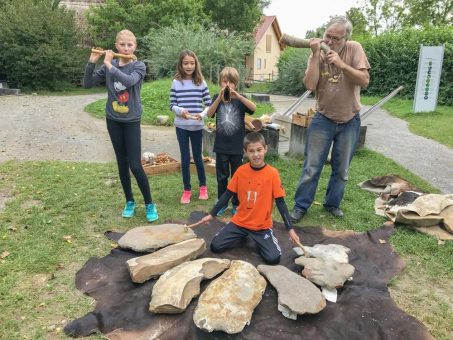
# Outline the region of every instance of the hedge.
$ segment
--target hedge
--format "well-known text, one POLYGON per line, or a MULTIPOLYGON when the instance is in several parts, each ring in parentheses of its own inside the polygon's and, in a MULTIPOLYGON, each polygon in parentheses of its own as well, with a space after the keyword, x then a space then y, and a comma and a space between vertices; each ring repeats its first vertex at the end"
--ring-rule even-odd
POLYGON ((415 90, 420 49, 420 45, 429 46, 438 46, 444 44, 445 48, 444 52, 443 65, 440 83, 438 99, 438 104, 443 105, 453 105, 453 47, 452 43, 453 39, 453 27, 440 28, 414 29, 407 30, 397 33, 389 33, 366 39, 361 42, 371 64, 370 77, 370 83, 368 88, 361 93, 373 96, 385 96, 400 85, 404 86, 404 90, 399 94, 404 98, 413 99, 415 90))

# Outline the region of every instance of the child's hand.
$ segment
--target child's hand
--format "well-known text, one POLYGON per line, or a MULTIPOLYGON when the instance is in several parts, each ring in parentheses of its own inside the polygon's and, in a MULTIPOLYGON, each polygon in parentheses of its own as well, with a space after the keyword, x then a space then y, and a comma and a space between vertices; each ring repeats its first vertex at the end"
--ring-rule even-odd
POLYGON ((213 221, 213 216, 209 214, 208 215, 202 218, 201 221, 202 223, 206 224, 210 222, 212 219, 213 221))
POLYGON ((224 97, 224 93, 225 87, 221 89, 218 97, 217 98, 218 101, 219 99, 223 101, 225 100, 224 97))
POLYGON ((89 58, 89 62, 91 63, 95 63, 100 59, 101 55, 102 54, 96 53, 91 53, 89 58))
POLYGON ((192 115, 190 118, 192 119, 201 121, 202 119, 201 115, 199 114, 194 114, 196 115, 192 115))
POLYGON ((181 117, 184 119, 189 119, 190 114, 188 110, 187 109, 183 109, 181 113, 181 117))
POLYGON ((292 242, 297 245, 300 241, 299 237, 294 230, 295 229, 290 229, 289 232, 289 237, 292 242))
POLYGON ((106 50, 105 53, 104 59, 104 63, 109 69, 112 64, 111 63, 114 57, 114 52, 111 50, 106 50))
POLYGON ((230 97, 233 99, 239 99, 240 95, 234 90, 230 88, 230 97))

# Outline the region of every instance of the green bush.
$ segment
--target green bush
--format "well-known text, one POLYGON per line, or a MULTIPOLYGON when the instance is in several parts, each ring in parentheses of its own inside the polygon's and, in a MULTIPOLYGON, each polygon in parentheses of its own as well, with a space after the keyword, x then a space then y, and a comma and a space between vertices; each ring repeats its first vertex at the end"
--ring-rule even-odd
POLYGON ((2 52, 0 56, 0 70, 6 74, 10 87, 34 90, 42 89, 57 90, 67 87, 72 83, 80 80, 84 62, 88 54, 83 52, 77 45, 77 37, 73 12, 53 5, 51 0, 25 0, 4 2, 0 7, 0 47, 2 52))
POLYGON ((187 23, 177 22, 171 27, 166 27, 159 29, 152 29, 148 35, 144 37, 141 45, 141 51, 144 56, 150 72, 154 78, 171 77, 175 74, 176 67, 180 52, 185 49, 189 49, 195 52, 202 67, 202 71, 205 78, 213 82, 217 82, 218 75, 221 69, 225 66, 231 66, 237 68, 239 72, 243 77, 245 76, 244 55, 250 54, 253 50, 254 44, 253 40, 251 36, 239 33, 228 33, 219 29, 215 26, 208 27, 202 24, 193 21, 187 23))
POLYGON ((311 51, 310 49, 293 48, 289 47, 284 50, 280 57, 277 65, 279 74, 278 79, 272 83, 270 90, 272 93, 290 95, 301 95, 305 90, 303 79, 306 68, 308 57, 311 51))
POLYGON ((91 38, 96 46, 112 49, 117 32, 126 28, 132 31, 138 38, 146 35, 151 28, 157 28, 171 26, 177 20, 186 21, 190 19, 200 21, 209 20, 208 16, 203 11, 204 2, 197 0, 154 0, 150 1, 136 0, 107 0, 98 6, 92 6, 87 13, 88 30, 91 38))
POLYGON ((404 86, 404 90, 400 94, 403 98, 412 99, 414 95, 416 83, 419 56, 420 52, 420 45, 429 46, 437 46, 445 44, 444 58, 439 90, 438 103, 442 105, 453 105, 453 67, 453 27, 440 28, 410 29, 400 32, 383 34, 373 38, 366 39, 361 42, 371 65, 369 87, 361 93, 371 96, 385 96, 400 85, 404 86))

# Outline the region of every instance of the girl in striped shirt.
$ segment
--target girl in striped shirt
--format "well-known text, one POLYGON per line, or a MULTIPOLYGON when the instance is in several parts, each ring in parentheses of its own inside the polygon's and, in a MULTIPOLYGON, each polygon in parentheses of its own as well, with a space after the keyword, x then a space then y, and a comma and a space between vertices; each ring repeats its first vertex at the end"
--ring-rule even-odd
POLYGON ((181 200, 182 205, 190 203, 192 192, 190 180, 190 151, 189 142, 192 149, 192 154, 197 170, 199 185, 199 199, 204 200, 208 200, 208 192, 206 184, 206 178, 202 155, 202 138, 203 120, 211 103, 210 93, 201 71, 201 66, 195 53, 189 50, 183 50, 180 55, 175 76, 170 91, 170 108, 175 114, 174 124, 176 128, 176 133, 181 155, 181 168, 184 188, 181 200))

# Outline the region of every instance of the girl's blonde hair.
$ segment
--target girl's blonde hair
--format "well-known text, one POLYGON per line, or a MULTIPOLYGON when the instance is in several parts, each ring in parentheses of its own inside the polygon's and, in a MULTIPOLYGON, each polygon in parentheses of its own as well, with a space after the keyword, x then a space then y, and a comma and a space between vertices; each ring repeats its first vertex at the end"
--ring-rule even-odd
POLYGON ((234 83, 237 88, 240 81, 240 77, 238 72, 236 68, 232 67, 224 67, 220 73, 219 76, 219 85, 221 85, 222 78, 227 80, 231 83, 234 83))
POLYGON ((192 80, 195 85, 200 86, 204 78, 201 71, 201 66, 195 53, 191 51, 186 49, 187 50, 183 50, 180 54, 179 59, 177 66, 176 73, 174 77, 174 79, 182 81, 184 78, 185 73, 182 65, 184 57, 189 56, 194 58, 195 62, 195 69, 192 75, 192 80))
POLYGON ((119 40, 123 38, 125 38, 133 40, 134 44, 137 45, 136 37, 135 36, 130 30, 124 29, 117 33, 115 41, 117 42, 119 40))

